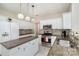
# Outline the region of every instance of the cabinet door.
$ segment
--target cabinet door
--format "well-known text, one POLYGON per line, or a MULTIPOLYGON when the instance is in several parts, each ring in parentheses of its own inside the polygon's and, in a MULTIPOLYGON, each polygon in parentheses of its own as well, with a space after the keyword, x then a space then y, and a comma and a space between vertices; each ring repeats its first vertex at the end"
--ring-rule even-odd
POLYGON ((20 21, 16 22, 20 24, 19 25, 20 29, 33 29, 34 25, 33 27, 33 23, 27 22, 22 20, 20 21), (27 27, 27 25, 28 25, 28 26, 27 27))
POLYGON ((56 37, 52 36, 51 39, 51 47, 53 45, 56 39, 56 37))
POLYGON ((8 54, 5 55, 14 56, 32 56, 36 54, 39 48, 38 43, 38 39, 35 39, 31 41, 21 45, 16 47, 9 50, 8 49, 8 54))
POLYGON ((17 23, 13 23, 15 22, 9 24, 11 24, 11 39, 13 40, 14 39, 18 39, 19 37, 19 24, 17 23))
POLYGON ((38 43, 37 39, 35 39, 27 43, 23 44, 22 48, 23 46, 23 55, 30 56, 31 56, 35 55, 38 50, 38 43))
POLYGON ((39 39, 38 40, 40 46, 42 44, 41 39, 41 35, 38 35, 39 39))
POLYGON ((32 55, 34 55, 38 52, 39 48, 39 44, 38 40, 40 39, 35 39, 32 43, 32 49, 33 47, 32 51, 32 55))
POLYGON ((18 55, 18 51, 17 47, 15 48, 9 49, 9 53, 8 51, 9 55, 10 56, 17 56, 18 55))
POLYGON ((23 54, 22 47, 23 49, 22 45, 21 45, 17 47, 17 50, 15 56, 23 56, 23 54))
POLYGON ((43 29, 43 25, 52 25, 52 29, 62 29, 62 18, 52 18, 54 19, 42 20, 40 22, 40 29, 43 29))
POLYGON ((3 42, 11 40, 10 39, 10 23, 8 22, 0 22, 0 42, 3 42))
POLYGON ((52 24, 52 28, 55 29, 62 29, 62 18, 58 18, 54 19, 51 19, 50 22, 52 24))
POLYGON ((32 55, 31 52, 33 48, 31 48, 32 44, 31 46, 31 42, 28 42, 22 45, 22 52, 23 54, 21 55, 26 56, 31 56, 32 55))
POLYGON ((66 29, 71 29, 71 13, 64 13, 63 16, 63 28, 66 29))
POLYGON ((0 56, 2 51, 1 45, 0 43, 0 56))
POLYGON ((9 56, 22 56, 23 54, 22 50, 22 46, 17 46, 17 47, 10 49, 9 50, 9 56))

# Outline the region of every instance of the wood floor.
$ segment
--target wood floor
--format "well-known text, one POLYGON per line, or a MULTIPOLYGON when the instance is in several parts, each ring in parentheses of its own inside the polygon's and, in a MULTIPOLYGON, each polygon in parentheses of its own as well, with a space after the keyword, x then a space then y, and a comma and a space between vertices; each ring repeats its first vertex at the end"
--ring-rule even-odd
POLYGON ((56 43, 58 42, 56 40, 53 46, 52 46, 48 54, 48 56, 79 56, 79 49, 75 48, 70 48, 72 47, 67 48, 63 47, 56 43))

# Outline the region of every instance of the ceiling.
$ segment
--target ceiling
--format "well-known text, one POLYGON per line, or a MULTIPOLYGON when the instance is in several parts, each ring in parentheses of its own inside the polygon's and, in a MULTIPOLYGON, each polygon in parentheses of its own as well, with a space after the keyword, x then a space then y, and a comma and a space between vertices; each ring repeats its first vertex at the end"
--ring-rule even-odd
MULTIPOLYGON (((58 13, 62 13, 68 11, 69 11, 70 5, 72 4, 66 3, 29 3, 29 14, 32 15, 33 10, 31 6, 34 5, 35 5, 34 12, 35 15, 45 16, 58 13)), ((20 4, 18 3, 0 3, 0 8, 4 9, 16 14, 21 10, 19 10, 20 8, 20 4)), ((21 6, 22 13, 25 15, 27 15, 27 11, 28 13, 27 8, 27 3, 22 3, 21 6)))

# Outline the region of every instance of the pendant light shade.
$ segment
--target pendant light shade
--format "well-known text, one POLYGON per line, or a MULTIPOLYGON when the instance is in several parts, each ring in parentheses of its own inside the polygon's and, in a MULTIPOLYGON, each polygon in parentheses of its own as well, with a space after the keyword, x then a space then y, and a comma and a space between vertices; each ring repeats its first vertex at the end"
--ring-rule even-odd
POLYGON ((30 17, 28 16, 26 16, 25 19, 26 21, 30 21, 30 17))
POLYGON ((21 9, 22 5, 20 2, 20 7, 18 15, 18 19, 24 19, 24 16, 21 9))
POLYGON ((26 6, 27 6, 26 11, 27 9, 27 17, 26 15, 25 20, 30 22, 29 10, 29 3, 27 3, 26 6))
POLYGON ((35 21, 34 14, 34 7, 36 6, 32 5, 32 17, 31 22, 34 22, 35 21))
POLYGON ((33 22, 36 20, 33 18, 30 20, 33 22))
POLYGON ((18 18, 20 19, 24 19, 24 15, 22 13, 18 13, 18 18))

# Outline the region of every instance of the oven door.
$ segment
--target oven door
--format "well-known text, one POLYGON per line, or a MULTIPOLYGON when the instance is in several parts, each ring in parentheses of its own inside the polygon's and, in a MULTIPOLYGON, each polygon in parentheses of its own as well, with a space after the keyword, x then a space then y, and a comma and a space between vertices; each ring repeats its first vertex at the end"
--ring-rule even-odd
POLYGON ((41 41, 47 43, 51 43, 51 37, 45 36, 47 37, 43 37, 42 36, 41 41))

